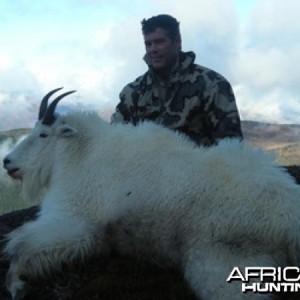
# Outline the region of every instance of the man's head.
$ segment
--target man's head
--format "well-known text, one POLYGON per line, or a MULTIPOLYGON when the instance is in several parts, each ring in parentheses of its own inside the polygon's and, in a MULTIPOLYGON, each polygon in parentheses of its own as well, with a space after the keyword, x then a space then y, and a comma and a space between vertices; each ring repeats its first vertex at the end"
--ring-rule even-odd
POLYGON ((142 25, 142 30, 146 49, 146 53, 148 62, 154 69, 154 70, 163 75, 168 73, 171 69, 174 64, 178 59, 181 48, 181 37, 179 27, 179 23, 176 19, 171 16, 167 15, 157 15, 159 16, 152 17, 146 20, 145 18, 141 23, 142 25))

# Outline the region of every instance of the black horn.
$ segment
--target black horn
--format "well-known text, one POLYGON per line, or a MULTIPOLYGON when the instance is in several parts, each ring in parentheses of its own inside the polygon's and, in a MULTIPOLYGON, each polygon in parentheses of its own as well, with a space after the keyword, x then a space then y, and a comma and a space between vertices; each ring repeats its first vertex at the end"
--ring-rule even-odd
POLYGON ((63 87, 59 88, 58 88, 51 91, 46 94, 43 98, 40 105, 39 114, 38 120, 41 120, 44 116, 46 113, 48 106, 48 101, 51 96, 56 92, 62 89, 63 87))
POLYGON ((47 110, 43 118, 42 124, 47 125, 52 125, 55 120, 54 112, 57 105, 60 100, 68 95, 73 93, 77 91, 73 90, 68 92, 67 92, 61 95, 54 99, 52 103, 51 103, 47 109, 47 110))

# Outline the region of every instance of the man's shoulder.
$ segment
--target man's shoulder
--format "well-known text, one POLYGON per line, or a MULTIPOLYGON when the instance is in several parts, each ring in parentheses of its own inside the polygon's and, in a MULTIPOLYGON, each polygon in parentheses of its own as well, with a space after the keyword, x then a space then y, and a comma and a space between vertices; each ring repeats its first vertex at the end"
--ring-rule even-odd
POLYGON ((219 73, 209 68, 199 64, 193 63, 192 65, 181 74, 179 78, 180 82, 184 83, 188 83, 187 85, 183 85, 189 88, 192 86, 201 87, 201 91, 203 92, 207 92, 216 88, 217 87, 226 86, 230 86, 230 84, 228 80, 223 76, 219 73))
POLYGON ((194 71, 195 75, 200 77, 206 81, 209 82, 213 83, 222 82, 228 82, 228 80, 222 75, 218 72, 214 70, 199 64, 194 64, 194 71))
POLYGON ((181 52, 181 75, 191 81, 194 82, 198 80, 201 81, 211 82, 213 83, 223 81, 227 81, 224 76, 214 70, 200 64, 196 63, 196 56, 194 52, 190 51, 188 52, 181 52))

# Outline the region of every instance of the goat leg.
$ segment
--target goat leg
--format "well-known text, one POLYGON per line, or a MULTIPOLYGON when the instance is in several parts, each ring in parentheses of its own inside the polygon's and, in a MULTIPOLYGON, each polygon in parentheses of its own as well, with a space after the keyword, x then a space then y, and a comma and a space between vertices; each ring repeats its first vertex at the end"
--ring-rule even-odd
POLYGON ((16 260, 12 260, 10 266, 10 267, 6 276, 6 287, 7 289, 10 293, 12 297, 12 300, 22 300, 24 297, 26 293, 26 281, 24 277, 19 272, 18 264, 17 264, 16 260))

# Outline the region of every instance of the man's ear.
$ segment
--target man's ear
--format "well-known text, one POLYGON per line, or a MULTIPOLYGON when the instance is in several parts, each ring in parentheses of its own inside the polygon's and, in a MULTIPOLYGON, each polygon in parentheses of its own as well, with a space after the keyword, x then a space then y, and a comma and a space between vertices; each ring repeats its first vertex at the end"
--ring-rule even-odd
POLYGON ((64 125, 59 126, 57 130, 58 130, 58 136, 65 137, 70 137, 74 136, 79 132, 76 129, 66 124, 62 124, 64 125))
POLYGON ((180 52, 182 49, 182 44, 181 35, 180 34, 175 37, 175 42, 178 49, 180 52))

